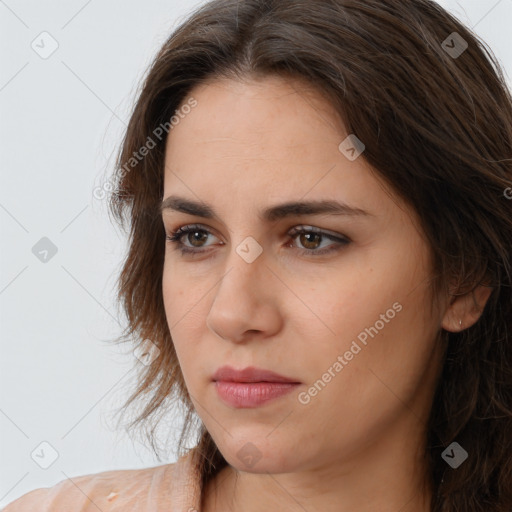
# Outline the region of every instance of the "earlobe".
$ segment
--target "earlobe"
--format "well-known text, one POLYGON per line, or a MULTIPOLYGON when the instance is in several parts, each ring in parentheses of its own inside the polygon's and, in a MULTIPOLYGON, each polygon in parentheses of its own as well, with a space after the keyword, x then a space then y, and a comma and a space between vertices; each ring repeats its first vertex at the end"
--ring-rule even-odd
POLYGON ((478 286, 472 291, 457 297, 451 302, 446 311, 442 323, 442 328, 447 331, 452 332, 459 332, 472 326, 478 321, 492 292, 493 288, 486 286, 478 286))

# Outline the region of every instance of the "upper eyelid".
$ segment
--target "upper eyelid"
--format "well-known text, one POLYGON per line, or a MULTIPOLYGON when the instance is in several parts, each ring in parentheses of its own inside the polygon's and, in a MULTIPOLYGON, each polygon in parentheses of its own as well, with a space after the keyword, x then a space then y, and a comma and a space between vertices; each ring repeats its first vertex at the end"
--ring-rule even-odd
MULTIPOLYGON (((217 229, 205 225, 199 222, 193 222, 186 224, 178 224, 176 228, 171 228, 171 224, 169 222, 169 228, 166 227, 166 223, 164 220, 164 228, 171 234, 175 233, 180 230, 190 229, 194 228, 206 231, 217 236, 215 233, 217 229)), ((231 230, 228 231, 232 232, 231 230)))

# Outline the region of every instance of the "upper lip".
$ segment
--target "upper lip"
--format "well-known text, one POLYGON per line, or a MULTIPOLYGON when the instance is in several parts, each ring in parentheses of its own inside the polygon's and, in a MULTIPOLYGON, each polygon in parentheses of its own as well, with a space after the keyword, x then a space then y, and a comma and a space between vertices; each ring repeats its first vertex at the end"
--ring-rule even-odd
POLYGON ((229 366, 223 366, 215 372, 212 378, 213 381, 222 381, 248 383, 259 382, 279 382, 300 383, 297 380, 280 375, 272 371, 253 367, 249 367, 239 370, 237 370, 229 366))

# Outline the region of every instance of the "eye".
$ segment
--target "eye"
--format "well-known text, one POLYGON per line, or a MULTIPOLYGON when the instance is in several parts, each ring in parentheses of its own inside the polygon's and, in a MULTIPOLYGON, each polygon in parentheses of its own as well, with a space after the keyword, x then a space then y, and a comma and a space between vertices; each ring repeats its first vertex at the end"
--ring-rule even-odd
POLYGON ((169 242, 177 245, 178 249, 183 253, 193 253, 204 252, 193 249, 204 247, 200 244, 206 240, 211 233, 199 225, 191 225, 179 228, 166 237, 169 242), (187 241, 191 242, 192 246, 188 246, 181 240, 185 237, 187 241))
POLYGON ((350 240, 345 236, 332 234, 310 227, 299 226, 301 227, 294 228, 289 234, 295 242, 297 239, 304 248, 306 249, 302 251, 303 254, 318 255, 322 255, 339 250, 344 246, 349 244, 350 240), (320 250, 318 248, 324 240, 334 241, 334 243, 320 250))
MULTIPOLYGON (((339 250, 351 242, 346 236, 342 235, 332 234, 314 228, 301 226, 293 229, 288 235, 294 241, 298 240, 304 249, 298 251, 306 255, 322 255, 339 250), (323 240, 329 240, 333 243, 321 249, 323 240)), ((205 252, 203 248, 209 246, 204 244, 212 233, 207 229, 200 225, 190 225, 179 228, 166 237, 166 240, 175 245, 184 254, 199 254, 205 252), (187 246, 183 239, 191 244, 187 246)), ((286 247, 295 247, 294 243, 287 243, 286 247)))

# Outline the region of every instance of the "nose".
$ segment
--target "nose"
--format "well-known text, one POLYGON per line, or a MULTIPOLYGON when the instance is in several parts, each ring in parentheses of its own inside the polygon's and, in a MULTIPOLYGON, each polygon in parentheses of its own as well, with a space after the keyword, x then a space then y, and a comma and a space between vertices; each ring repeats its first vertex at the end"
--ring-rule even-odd
POLYGON ((217 286, 212 304, 207 317, 207 327, 224 340, 239 343, 256 338, 266 338, 274 335, 281 329, 282 321, 279 303, 279 288, 283 289, 283 285, 267 265, 263 253, 256 260, 249 263, 242 258, 233 247, 233 251, 226 266, 227 270, 217 286))

